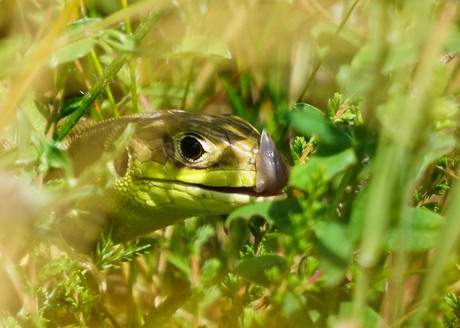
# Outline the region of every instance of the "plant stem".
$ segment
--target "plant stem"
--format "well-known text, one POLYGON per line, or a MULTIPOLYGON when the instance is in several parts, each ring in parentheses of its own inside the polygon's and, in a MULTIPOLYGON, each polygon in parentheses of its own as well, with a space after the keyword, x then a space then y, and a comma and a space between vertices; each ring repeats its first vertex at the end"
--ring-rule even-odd
MULTIPOLYGON (((298 98, 297 99, 297 103, 303 102, 302 101, 302 100, 305 94, 314 80, 317 73, 322 65, 322 61, 320 58, 317 63, 313 69, 307 81, 298 98)), ((354 2, 349 9, 342 20, 335 33, 335 36, 338 36, 353 12, 359 2, 359 0, 355 0, 354 2)))
MULTIPOLYGON (((54 136, 54 140, 61 141, 68 134, 73 127, 84 114, 95 100, 100 94, 108 81, 112 80, 113 78, 122 67, 126 63, 130 56, 128 53, 119 53, 94 85, 92 89, 83 97, 81 106, 76 111, 72 113, 64 123, 61 128, 57 130, 54 136)), ((160 15, 159 13, 151 13, 140 27, 136 31, 133 35, 134 40, 140 41, 156 23, 160 15)))
MULTIPOLYGON (((136 79, 135 62, 132 56, 129 60, 130 83, 131 89, 131 94, 132 110, 135 114, 136 113, 138 112, 138 105, 137 86, 136 79)), ((131 24, 129 19, 128 17, 125 21, 126 32, 130 35, 132 34, 132 29, 131 24)), ((128 5, 127 0, 121 0, 122 8, 124 9, 128 8, 128 5)))

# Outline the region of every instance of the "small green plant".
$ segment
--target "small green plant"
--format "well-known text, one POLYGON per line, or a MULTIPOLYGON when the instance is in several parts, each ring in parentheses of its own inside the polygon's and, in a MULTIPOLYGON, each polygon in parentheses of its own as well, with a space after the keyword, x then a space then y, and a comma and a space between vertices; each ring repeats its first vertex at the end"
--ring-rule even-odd
POLYGON ((102 235, 100 242, 97 244, 94 256, 95 265, 101 270, 114 269, 120 269, 120 262, 131 262, 135 258, 144 255, 150 251, 151 247, 148 240, 139 239, 125 247, 121 245, 117 245, 112 241, 110 232, 102 235))

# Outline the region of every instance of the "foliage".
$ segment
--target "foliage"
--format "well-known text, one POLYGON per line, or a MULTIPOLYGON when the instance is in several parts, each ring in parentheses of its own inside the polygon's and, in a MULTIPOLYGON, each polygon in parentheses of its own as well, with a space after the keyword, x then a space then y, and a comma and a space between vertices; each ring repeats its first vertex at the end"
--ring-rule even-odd
MULTIPOLYGON (((457 1, 345 1, 136 1, 0 1, 0 127, 2 142, 0 155, 0 267, 0 327, 108 326, 120 327, 459 327, 460 321, 458 241, 460 234, 460 192, 458 184, 458 117, 460 52, 459 5, 457 1), (293 166, 284 201, 250 204, 225 217, 195 217, 153 233, 146 238, 116 246, 107 232, 97 245, 90 245, 91 255, 83 255, 58 232, 55 226, 85 213, 80 203, 94 200, 114 178, 108 175, 95 184, 94 174, 100 167, 78 179, 73 177, 68 158, 58 144, 81 118, 95 120, 168 108, 237 114, 259 129, 266 128, 293 166), (44 176, 58 169, 64 172, 60 180, 48 181, 44 176)), ((130 132, 128 128, 114 147, 119 152, 130 132)))

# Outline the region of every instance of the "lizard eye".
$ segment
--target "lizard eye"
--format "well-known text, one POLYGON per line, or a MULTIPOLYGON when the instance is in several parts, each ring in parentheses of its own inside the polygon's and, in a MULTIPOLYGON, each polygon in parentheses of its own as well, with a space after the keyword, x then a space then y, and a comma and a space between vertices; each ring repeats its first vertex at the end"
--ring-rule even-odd
POLYGON ((199 159, 203 154, 205 152, 201 143, 199 139, 201 139, 199 137, 193 134, 188 134, 184 136, 180 142, 180 152, 185 159, 191 162, 193 162, 199 159))

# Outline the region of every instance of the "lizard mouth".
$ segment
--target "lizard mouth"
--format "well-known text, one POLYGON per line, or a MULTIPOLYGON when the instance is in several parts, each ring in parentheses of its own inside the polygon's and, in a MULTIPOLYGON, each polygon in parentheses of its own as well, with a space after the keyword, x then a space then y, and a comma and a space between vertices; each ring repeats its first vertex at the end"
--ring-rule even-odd
POLYGON ((197 184, 189 183, 181 181, 173 180, 150 179, 148 180, 163 184, 177 185, 181 186, 185 188, 189 188, 217 193, 233 195, 246 195, 252 198, 261 198, 259 199, 267 198, 282 199, 286 198, 286 194, 280 190, 276 191, 269 191, 267 190, 259 192, 255 191, 255 187, 246 187, 212 186, 205 185, 201 184, 197 184))
POLYGON ((199 188, 204 189, 215 192, 225 193, 232 194, 243 194, 248 195, 254 197, 273 197, 286 195, 281 191, 272 192, 274 191, 268 191, 256 192, 253 187, 213 187, 202 185, 193 185, 199 188))

